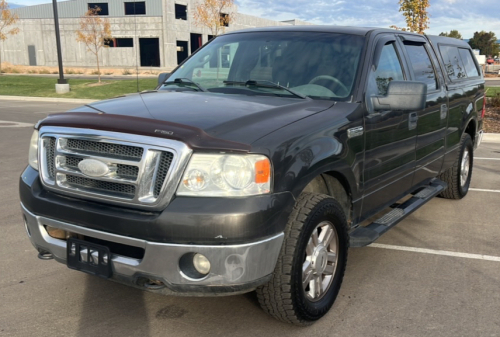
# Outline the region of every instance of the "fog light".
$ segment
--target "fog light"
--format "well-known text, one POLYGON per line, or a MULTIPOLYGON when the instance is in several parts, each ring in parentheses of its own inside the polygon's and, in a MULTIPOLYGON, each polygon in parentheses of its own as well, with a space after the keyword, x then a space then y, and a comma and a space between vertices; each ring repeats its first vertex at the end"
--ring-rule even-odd
POLYGON ((193 260, 193 264, 196 270, 201 274, 205 275, 209 273, 210 269, 211 266, 209 260, 203 255, 198 253, 194 255, 193 260))
POLYGON ((63 230, 49 226, 45 226, 46 229, 49 236, 50 236, 53 238, 65 240, 66 239, 69 237, 69 233, 63 230))

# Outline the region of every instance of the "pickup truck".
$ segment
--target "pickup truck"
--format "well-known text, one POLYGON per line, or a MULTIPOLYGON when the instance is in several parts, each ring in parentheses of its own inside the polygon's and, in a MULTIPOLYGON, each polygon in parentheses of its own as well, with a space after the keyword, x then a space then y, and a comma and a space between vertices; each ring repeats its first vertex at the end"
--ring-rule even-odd
POLYGON ((365 247, 435 196, 459 200, 467 195, 471 178, 474 150, 481 142, 485 100, 483 74, 467 43, 460 40, 384 29, 328 26, 296 26, 245 30, 217 36, 168 75, 160 75, 158 89, 90 104, 67 112, 51 115, 37 123, 30 143, 29 164, 21 175, 19 189, 26 232, 42 260, 54 259, 74 269, 159 294, 191 296, 222 296, 256 291, 262 309, 281 321, 302 325, 310 324, 327 313, 337 297, 345 272, 349 247, 365 247))

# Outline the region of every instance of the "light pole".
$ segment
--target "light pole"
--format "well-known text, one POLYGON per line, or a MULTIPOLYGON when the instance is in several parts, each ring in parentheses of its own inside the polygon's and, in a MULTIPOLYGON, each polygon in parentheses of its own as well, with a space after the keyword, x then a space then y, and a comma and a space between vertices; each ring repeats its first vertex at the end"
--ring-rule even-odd
POLYGON ((59 76, 58 82, 56 85, 56 92, 61 94, 69 92, 69 85, 64 77, 63 65, 62 60, 61 44, 60 39, 60 34, 58 16, 57 4, 57 0, 52 0, 53 6, 54 19, 56 39, 57 54, 58 58, 59 76))

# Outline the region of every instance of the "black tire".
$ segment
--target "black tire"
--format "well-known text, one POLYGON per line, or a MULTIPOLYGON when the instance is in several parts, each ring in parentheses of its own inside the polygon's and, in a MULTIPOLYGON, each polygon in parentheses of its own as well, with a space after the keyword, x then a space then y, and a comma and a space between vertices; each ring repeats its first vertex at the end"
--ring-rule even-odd
POLYGON ((285 237, 279 258, 271 280, 267 284, 257 288, 257 294, 260 305, 265 311, 277 319, 289 323, 300 325, 308 325, 319 319, 327 313, 333 304, 338 294, 344 276, 346 265, 349 242, 348 232, 346 219, 341 206, 337 201, 329 196, 320 194, 302 193, 299 197, 291 214, 285 232, 285 237), (334 270, 328 286, 321 297, 314 301, 307 298, 306 290, 308 286, 303 288, 302 269, 306 259, 306 246, 311 243, 313 230, 321 231, 317 226, 327 222, 329 227, 336 231, 337 258, 334 270))
POLYGON ((469 134, 464 134, 461 139, 457 158, 453 166, 444 172, 438 177, 449 185, 440 195, 441 197, 449 199, 461 199, 467 195, 469 189, 473 167, 473 145, 472 140, 469 134), (469 167, 465 184, 461 184, 462 166, 462 160, 468 151, 468 157, 469 167))

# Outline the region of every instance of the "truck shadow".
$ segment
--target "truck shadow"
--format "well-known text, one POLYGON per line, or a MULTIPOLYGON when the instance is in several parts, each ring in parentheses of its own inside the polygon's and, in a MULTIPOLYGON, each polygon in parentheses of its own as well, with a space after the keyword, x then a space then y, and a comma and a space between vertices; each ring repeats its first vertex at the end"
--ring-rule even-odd
POLYGON ((144 297, 144 293, 138 290, 131 288, 90 275, 82 275, 85 279, 84 293, 82 303, 80 304, 81 310, 79 325, 77 329, 76 336, 86 337, 91 336, 109 336, 113 335, 130 336, 149 336, 150 334, 148 315, 144 297))

